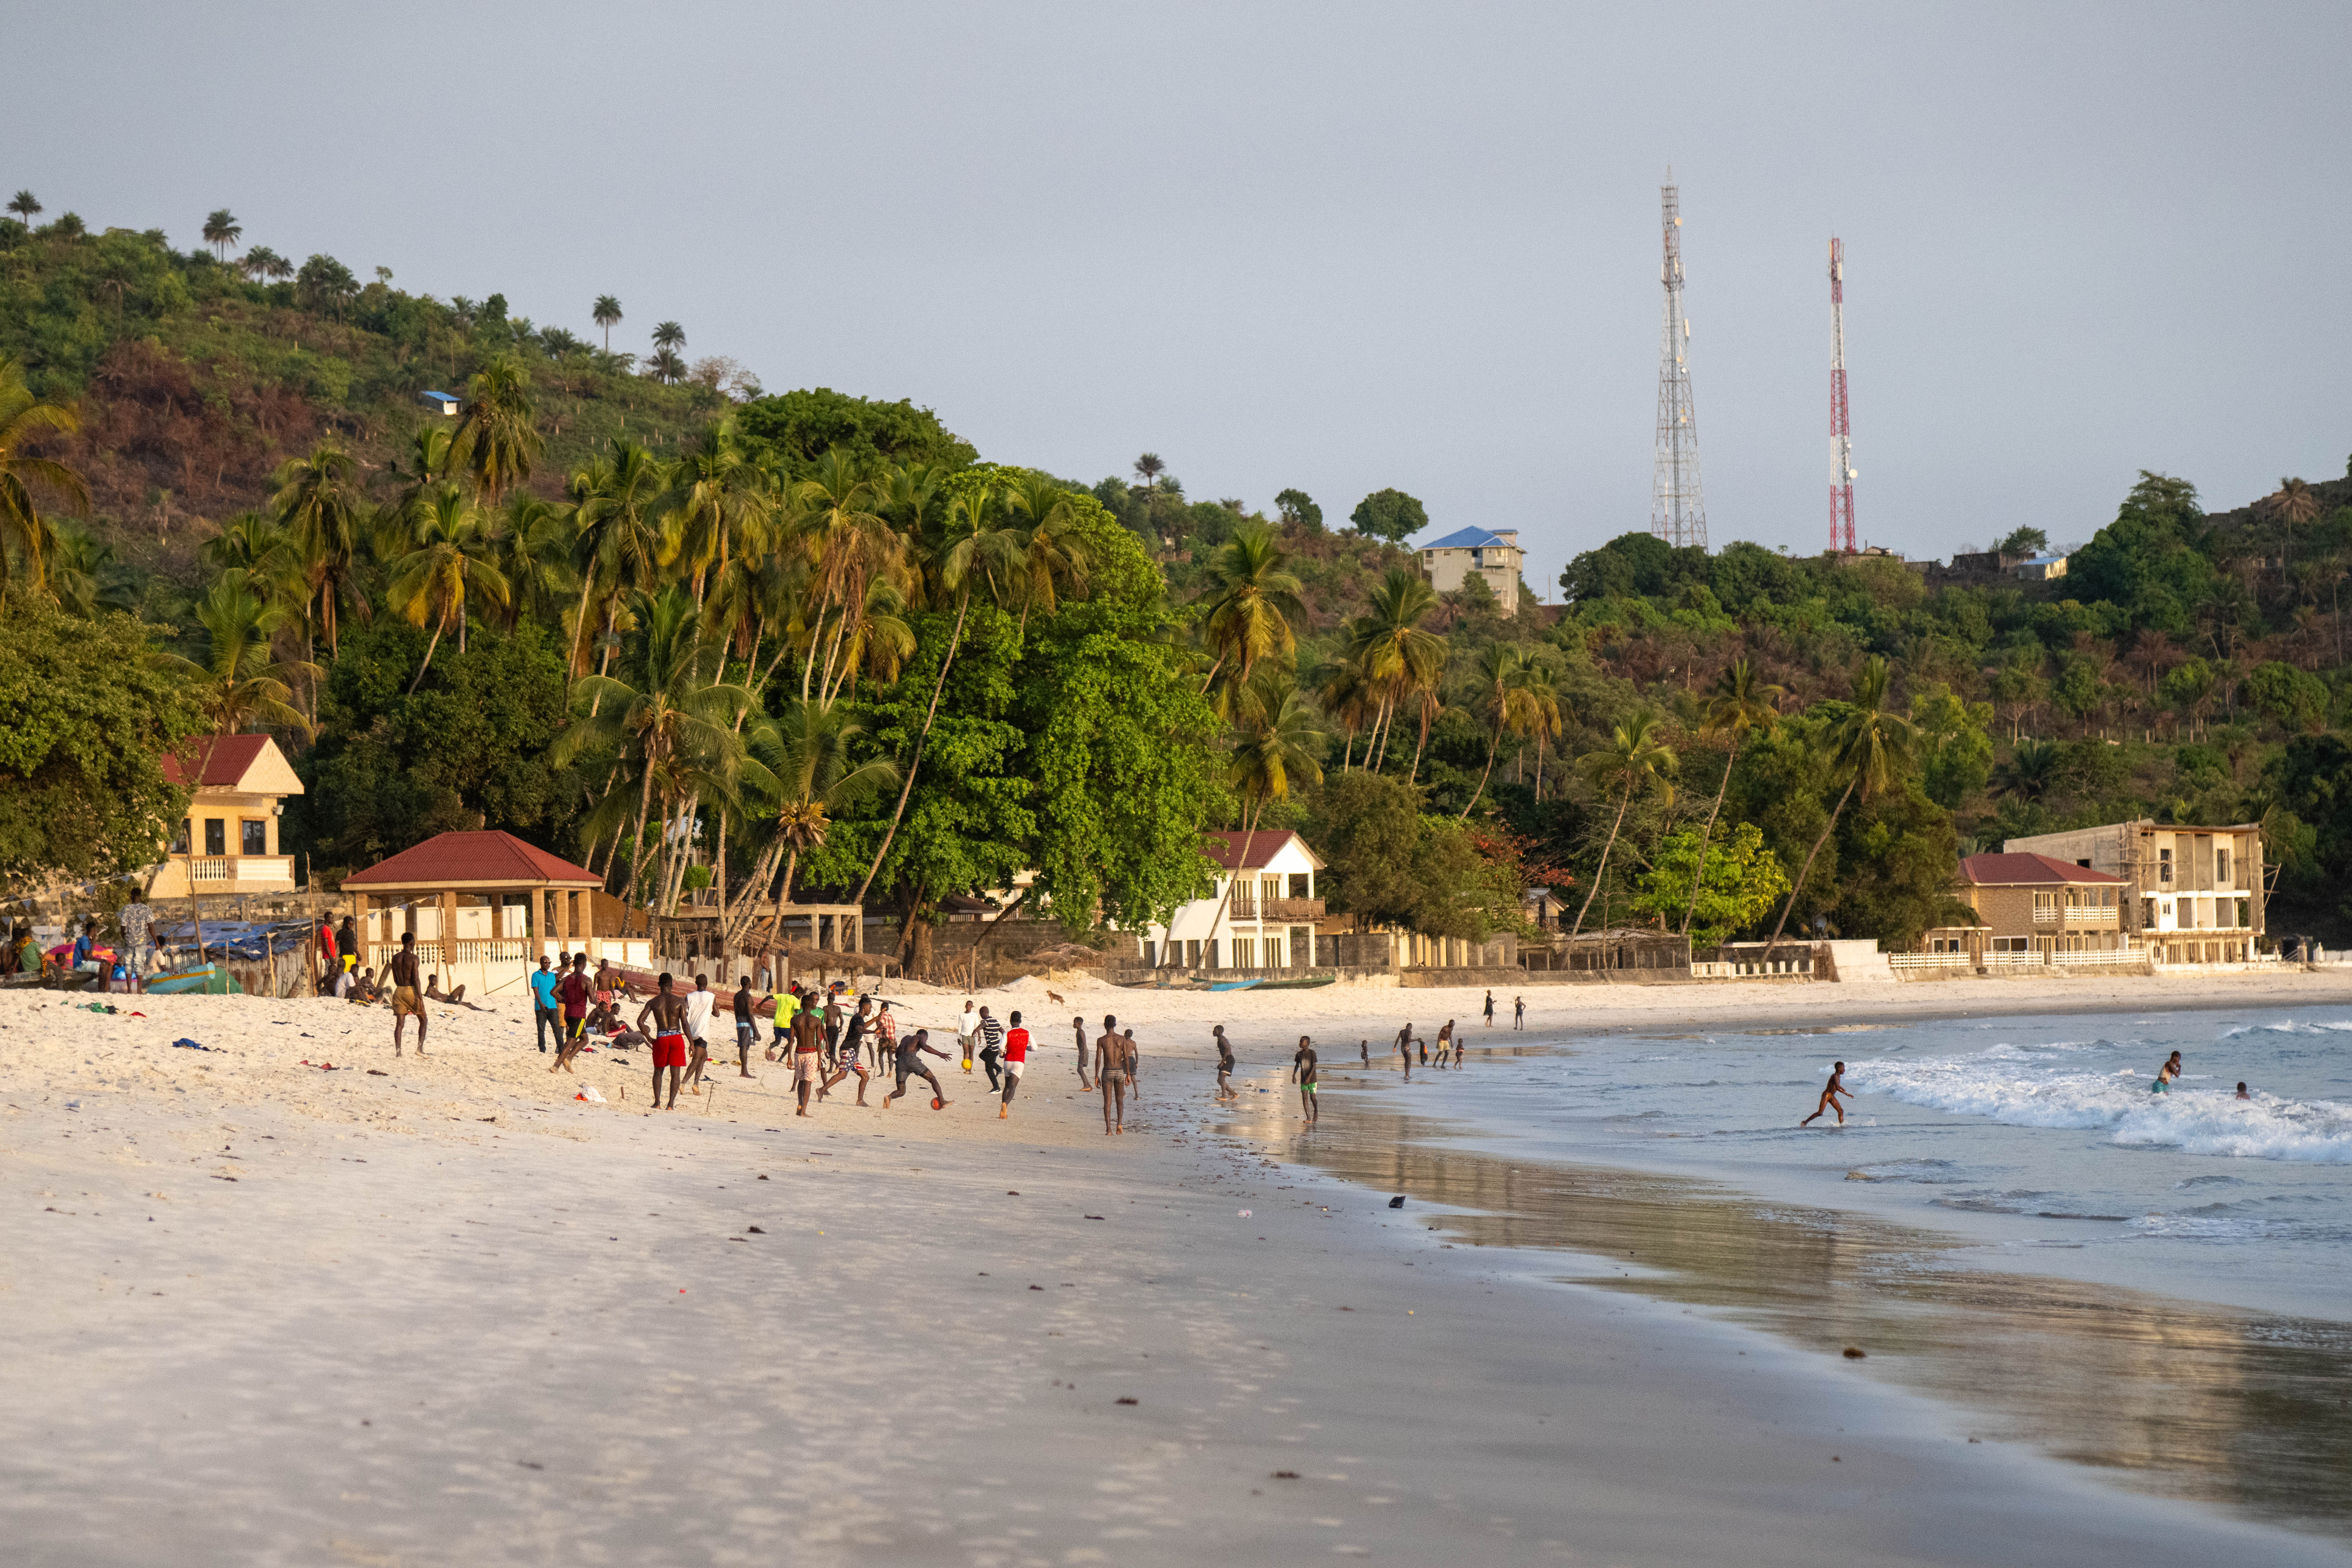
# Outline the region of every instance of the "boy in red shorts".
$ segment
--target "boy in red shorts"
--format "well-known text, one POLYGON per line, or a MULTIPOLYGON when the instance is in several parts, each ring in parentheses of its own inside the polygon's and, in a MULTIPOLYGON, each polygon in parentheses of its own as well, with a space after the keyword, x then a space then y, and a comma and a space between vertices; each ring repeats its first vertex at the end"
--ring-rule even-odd
POLYGON ((655 1109, 663 1109, 662 1084, 665 1068, 670 1073, 668 1108, 674 1109, 687 1063, 687 1043, 685 1030, 685 999, 673 994, 673 976, 666 972, 659 975, 656 994, 641 1008, 636 1027, 652 1035, 653 1089, 655 1109), (655 1026, 646 1031, 647 1016, 651 1016, 655 1026))

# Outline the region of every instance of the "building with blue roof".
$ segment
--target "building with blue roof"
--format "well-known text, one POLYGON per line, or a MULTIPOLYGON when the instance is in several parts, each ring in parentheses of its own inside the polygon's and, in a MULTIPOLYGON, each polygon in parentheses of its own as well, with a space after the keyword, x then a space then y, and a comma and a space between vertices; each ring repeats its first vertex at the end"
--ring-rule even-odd
POLYGON ((1517 543, 1517 530, 1495 531, 1469 526, 1416 547, 1423 574, 1440 594, 1457 590, 1474 574, 1484 580, 1507 616, 1517 614, 1523 553, 1517 543))

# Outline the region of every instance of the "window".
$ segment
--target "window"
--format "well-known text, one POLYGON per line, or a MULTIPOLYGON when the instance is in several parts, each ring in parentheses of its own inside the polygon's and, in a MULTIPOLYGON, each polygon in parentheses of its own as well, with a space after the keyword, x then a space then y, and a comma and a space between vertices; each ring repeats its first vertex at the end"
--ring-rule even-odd
POLYGON ((1185 955, 1185 968, 1198 968, 1201 963, 1201 941, 1189 939, 1184 942, 1185 955))
POLYGON ((1992 951, 1996 952, 2009 952, 2022 953, 2030 951, 2031 939, 2023 936, 2011 937, 1995 937, 1992 941, 1992 951))
POLYGON ((190 852, 191 832, 191 820, 184 817, 179 823, 171 843, 169 853, 184 856, 190 852))
POLYGON ((2231 881, 2231 850, 2226 847, 2217 847, 2215 854, 2215 877, 2218 885, 2227 886, 2231 881))
POLYGON ((241 854, 248 856, 262 856, 267 854, 267 820, 243 819, 240 824, 241 831, 241 854))
POLYGON ((2173 868, 2172 864, 2173 853, 2170 848, 2159 848, 2158 855, 2158 879, 2159 883, 2169 884, 2173 879, 2173 868))
POLYGON ((2250 900, 2243 899, 2235 900, 2235 923, 2238 928, 2250 929, 2250 900))
POLYGON ((226 820, 218 818, 207 818, 205 824, 205 854, 211 857, 218 857, 226 854, 226 820))
POLYGON ((2101 907, 2109 910, 2117 908, 2117 889, 2113 887, 2107 887, 2101 889, 2101 907))
POLYGON ((1257 942, 1255 938, 1234 938, 1234 967, 1245 969, 1255 967, 1257 942))
POLYGON ((2174 905, 2172 901, 2168 900, 2163 901, 2161 905, 2161 914, 2168 919, 2171 918, 2174 913, 2174 905))
POLYGON ((2157 901, 2151 898, 2143 899, 2141 920, 2142 927, 2152 927, 2158 922, 2158 910, 2157 901))

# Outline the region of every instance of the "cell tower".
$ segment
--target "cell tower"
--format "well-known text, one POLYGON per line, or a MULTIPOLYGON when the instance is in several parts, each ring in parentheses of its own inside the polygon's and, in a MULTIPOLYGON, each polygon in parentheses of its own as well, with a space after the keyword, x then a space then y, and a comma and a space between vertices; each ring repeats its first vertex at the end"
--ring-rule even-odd
POLYGON ((1662 190, 1664 318, 1654 491, 1653 533, 1675 545, 1707 548, 1708 540, 1700 480, 1694 404, 1685 358, 1691 327, 1682 310, 1683 272, 1678 191, 1669 167, 1662 190))
POLYGON ((1833 351, 1831 373, 1831 440, 1832 462, 1831 551, 1854 553, 1857 548, 1853 510, 1853 481, 1856 475, 1852 464, 1847 383, 1843 354, 1843 241, 1833 236, 1829 242, 1829 276, 1832 306, 1833 351))

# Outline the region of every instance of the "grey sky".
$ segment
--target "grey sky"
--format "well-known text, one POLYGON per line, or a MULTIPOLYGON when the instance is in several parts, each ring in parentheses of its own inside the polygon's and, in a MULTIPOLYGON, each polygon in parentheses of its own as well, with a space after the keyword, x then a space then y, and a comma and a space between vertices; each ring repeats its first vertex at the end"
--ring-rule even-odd
POLYGON ((98 226, 161 226, 185 247, 210 207, 232 206, 252 244, 391 268, 403 288, 509 299, 512 311, 587 334, 595 293, 623 299, 617 349, 676 318, 693 354, 733 354, 776 389, 809 384, 928 404, 989 456, 1092 480, 1156 449, 1198 500, 1307 489, 1338 522, 1367 490, 1393 484, 1423 498, 1437 526, 1519 526, 1536 587, 1549 590, 1567 554, 1648 522, 1659 312, 1657 184, 1671 162, 1683 189, 1694 379, 1712 536, 1815 551, 1827 538, 1827 237, 1845 238, 1858 521, 1866 540, 1936 556, 2032 521, 2063 541, 2088 537, 2144 466, 2188 476, 2217 508, 2266 492, 2281 475, 2338 476, 2352 447, 2342 366, 2352 357, 2346 169, 2352 107, 2330 73, 2352 42, 2345 5, 1894 7, 1229 6, 56 6, 10 22, 12 110, 0 181, 98 226))

